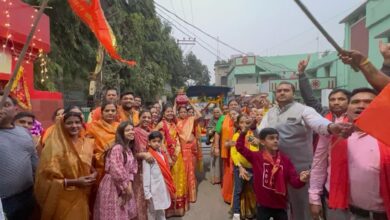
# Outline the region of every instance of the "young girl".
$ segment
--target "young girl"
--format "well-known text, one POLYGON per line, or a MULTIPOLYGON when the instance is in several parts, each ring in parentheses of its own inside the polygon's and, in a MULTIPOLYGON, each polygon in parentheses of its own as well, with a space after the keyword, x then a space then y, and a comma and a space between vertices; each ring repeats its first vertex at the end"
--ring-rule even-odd
POLYGON ((150 164, 143 160, 143 186, 145 198, 148 202, 148 220, 165 220, 165 209, 169 208, 171 204, 171 197, 174 198, 176 189, 175 188, 170 169, 167 155, 161 151, 162 142, 163 138, 162 134, 158 131, 152 131, 148 137, 148 146, 149 144, 148 152, 152 155, 156 162, 157 163, 150 164))
POLYGON ((112 148, 111 148, 104 153, 105 165, 105 174, 100 184, 94 208, 94 219, 97 220, 113 219, 118 220, 127 220, 135 218, 137 215, 135 200, 133 190, 133 184, 134 176, 137 172, 138 165, 133 153, 134 149, 134 142, 135 134, 133 124, 129 121, 121 123, 116 131, 115 142, 112 148))
MULTIPOLYGON (((237 150, 235 146, 232 146, 230 150, 234 166, 233 171, 234 181, 233 198, 232 202, 233 210, 233 220, 240 220, 240 216, 247 218, 252 218, 255 216, 256 208, 256 203, 253 191, 252 182, 252 164, 245 159, 237 150)), ((241 130, 249 130, 246 136, 245 147, 254 152, 260 151, 259 150, 258 146, 253 145, 250 143, 253 138, 253 132, 249 129, 253 122, 248 116, 244 115, 240 115, 237 119, 236 124, 237 132, 233 136, 233 142, 236 142, 239 136, 241 130)))

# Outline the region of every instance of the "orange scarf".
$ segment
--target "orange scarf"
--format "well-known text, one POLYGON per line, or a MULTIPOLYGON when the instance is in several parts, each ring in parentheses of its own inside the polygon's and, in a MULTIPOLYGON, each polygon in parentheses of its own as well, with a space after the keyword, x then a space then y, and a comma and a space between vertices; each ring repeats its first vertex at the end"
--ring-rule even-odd
POLYGON ((124 110, 122 106, 118 106, 118 109, 117 109, 119 117, 121 122, 131 120, 133 122, 133 126, 137 126, 139 123, 139 112, 137 111, 132 111, 132 113, 130 113, 124 110))
MULTIPOLYGON (((333 137, 332 142, 332 146, 335 144, 331 151, 331 174, 330 181, 329 204, 329 208, 340 209, 348 209, 349 203, 348 201, 349 199, 350 186, 348 170, 348 144, 347 139, 343 139, 337 143, 335 142, 339 139, 337 137, 333 137)), ((380 154, 380 193, 384 202, 384 205, 388 216, 390 216, 390 147, 378 141, 378 143, 380 154)))
POLYGON ((229 115, 227 115, 224 120, 222 125, 221 138, 221 143, 220 141, 221 146, 220 148, 221 154, 221 158, 228 159, 226 158, 230 158, 230 150, 225 147, 225 142, 228 141, 232 140, 232 139, 234 132, 234 122, 229 115))
POLYGON ((148 152, 152 155, 159 166, 161 171, 164 178, 164 180, 169 191, 171 198, 175 198, 176 189, 174 184, 172 176, 170 170, 169 161, 168 163, 168 158, 165 153, 161 152, 164 158, 164 161, 161 157, 155 150, 150 147, 148 148, 148 152))
POLYGON ((268 151, 264 150, 262 154, 265 161, 270 163, 273 167, 271 173, 270 182, 275 184, 275 190, 274 188, 275 193, 280 194, 284 196, 286 195, 286 186, 285 182, 283 168, 282 170, 280 165, 281 161, 281 157, 280 152, 277 152, 277 155, 275 161, 272 156, 268 151))

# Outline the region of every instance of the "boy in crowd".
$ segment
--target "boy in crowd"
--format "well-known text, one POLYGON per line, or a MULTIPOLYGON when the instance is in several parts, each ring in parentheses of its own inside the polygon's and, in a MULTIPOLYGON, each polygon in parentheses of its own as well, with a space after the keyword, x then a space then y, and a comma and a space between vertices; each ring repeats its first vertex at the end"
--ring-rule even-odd
POLYGON ((264 148, 258 152, 254 152, 245 147, 245 141, 246 131, 241 132, 236 144, 236 147, 239 153, 243 155, 253 166, 254 189, 256 197, 257 207, 257 220, 269 220, 271 217, 275 220, 288 220, 287 209, 287 184, 289 184, 295 188, 303 187, 308 180, 310 175, 310 171, 303 171, 298 175, 293 165, 289 159, 278 150, 279 138, 279 134, 277 130, 272 128, 263 128, 260 133, 260 142, 264 148))
POLYGON ((153 156, 156 163, 149 164, 144 159, 143 164, 143 183, 145 198, 148 202, 148 219, 153 220, 165 220, 165 212, 164 210, 169 208, 171 204, 171 197, 173 198, 175 195, 175 188, 173 180, 170 172, 170 168, 167 156, 160 149, 162 145, 163 136, 159 131, 155 131, 150 133, 148 137, 148 146, 149 144, 148 152, 153 156))

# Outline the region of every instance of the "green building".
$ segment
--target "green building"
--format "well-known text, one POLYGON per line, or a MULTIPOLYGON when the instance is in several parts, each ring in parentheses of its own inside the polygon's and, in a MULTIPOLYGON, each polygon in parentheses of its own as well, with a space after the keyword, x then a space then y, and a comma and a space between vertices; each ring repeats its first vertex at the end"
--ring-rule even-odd
MULTIPOLYGON (((309 54, 312 58, 307 69, 307 73, 311 79, 311 85, 317 97, 321 97, 321 90, 329 90, 346 84, 345 79, 336 73, 344 71, 343 64, 338 59, 336 52, 324 52, 326 53, 303 54, 279 56, 263 57, 255 56, 237 57, 231 59, 229 67, 228 69, 224 63, 226 76, 226 85, 233 88, 233 94, 237 96, 243 94, 253 95, 261 93, 267 93, 272 100, 273 95, 277 85, 282 81, 288 81, 292 83, 296 86, 299 98, 299 90, 298 77, 296 74, 297 65, 300 60, 306 59, 309 54)), ((216 69, 221 69, 217 65, 216 69)))
MULTIPOLYGON (((277 84, 282 81, 288 81, 294 84, 298 90, 298 100, 299 94, 298 78, 296 74, 297 65, 300 60, 306 59, 309 54, 297 54, 295 55, 290 55, 263 57, 257 56, 242 56, 234 57, 227 62, 219 62, 215 64, 216 80, 216 85, 233 87, 233 95, 237 96, 243 94, 253 95, 261 93, 267 93, 272 100, 274 93, 277 84)), ((344 48, 358 50, 366 54, 375 65, 380 68, 383 61, 379 51, 378 44, 379 38, 388 43, 390 39, 390 0, 369 0, 344 18, 341 22, 345 24, 345 31, 344 48)), ((359 87, 368 86, 367 82, 361 73, 357 73, 348 66, 345 65, 339 60, 336 52, 331 51, 323 53, 315 53, 311 54, 311 60, 306 72, 309 77, 316 97, 321 98, 322 96, 323 105, 327 105, 327 96, 332 89, 337 88, 344 88, 350 90, 359 87)))
MULTIPOLYGON (((343 19, 341 22, 345 24, 345 36, 344 47, 347 49, 359 50, 369 58, 373 64, 379 68, 382 66, 383 59, 379 51, 378 43, 380 38, 385 42, 390 42, 390 0, 368 0, 343 19)), ((345 67, 347 73, 348 83, 347 89, 351 89, 363 86, 369 86, 362 74, 354 72, 351 68, 345 67)))

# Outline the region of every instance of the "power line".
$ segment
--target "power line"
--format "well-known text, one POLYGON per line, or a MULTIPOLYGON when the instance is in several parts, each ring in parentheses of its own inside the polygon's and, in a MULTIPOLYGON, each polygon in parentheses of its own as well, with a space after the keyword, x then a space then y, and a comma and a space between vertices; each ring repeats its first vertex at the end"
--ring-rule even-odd
MULTIPOLYGON (((310 27, 299 33, 282 41, 281 42, 274 45, 261 51, 262 52, 274 49, 279 47, 297 38, 303 34, 304 34, 317 28, 313 27, 310 27)), ((332 16, 326 20, 323 24, 326 24, 333 20, 339 16, 343 14, 347 11, 352 10, 350 9, 355 8, 359 5, 361 5, 361 3, 360 3, 356 6, 354 6, 340 12, 332 16)))
MULTIPOLYGON (((185 35, 191 38, 194 37, 190 35, 176 26, 176 25, 166 18, 160 14, 156 12, 157 14, 158 15, 168 22, 169 23, 178 30, 185 35)), ((203 45, 199 42, 197 40, 198 45, 202 47, 204 49, 210 53, 215 56, 216 56, 218 55, 203 45)))
MULTIPOLYGON (((218 41, 218 38, 215 37, 204 31, 198 27, 185 20, 169 10, 155 1, 155 4, 159 7, 171 14, 180 20, 188 25, 204 34, 209 37, 217 41, 218 41)), ((233 50, 242 54, 246 55, 246 53, 224 42, 220 40, 219 41, 220 43, 228 47, 233 50)))
POLYGON ((194 23, 194 18, 193 11, 193 7, 192 0, 189 0, 190 8, 191 13, 192 23, 194 23))
POLYGON ((184 19, 186 19, 186 15, 183 3, 183 0, 180 0, 181 6, 181 8, 183 12, 184 19))
MULTIPOLYGON (((210 48, 216 51, 218 50, 216 49, 211 45, 205 41, 193 32, 179 22, 177 21, 164 11, 159 8, 157 8, 159 11, 161 16, 161 13, 164 13, 164 17, 165 16, 171 20, 172 21, 173 21, 178 25, 183 28, 191 34, 198 40, 202 42, 208 46, 210 48)), ((229 57, 223 54, 222 55, 226 58, 228 58, 229 57)))
MULTIPOLYGON (((244 52, 238 49, 237 49, 216 37, 215 37, 196 26, 187 21, 176 14, 172 12, 166 8, 155 1, 156 6, 160 7, 162 9, 170 14, 171 14, 177 18, 181 21, 211 38, 233 50, 242 54, 243 55, 247 56, 247 53, 244 52)), ((257 56, 258 58, 259 59, 263 61, 263 62, 275 67, 284 68, 288 70, 292 71, 292 69, 282 64, 274 64, 259 56, 257 56)), ((218 56, 219 55, 215 56, 218 57, 218 56)))

